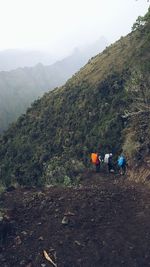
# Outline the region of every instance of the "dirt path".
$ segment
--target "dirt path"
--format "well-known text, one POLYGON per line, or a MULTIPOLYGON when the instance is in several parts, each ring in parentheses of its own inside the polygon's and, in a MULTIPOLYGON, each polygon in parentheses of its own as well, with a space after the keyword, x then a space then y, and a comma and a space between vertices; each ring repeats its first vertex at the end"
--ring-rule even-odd
POLYGON ((5 267, 17 267, 21 266, 30 267, 46 267, 54 266, 44 258, 43 253, 44 249, 58 267, 119 267, 123 266, 128 267, 143 267, 150 266, 150 190, 141 185, 132 185, 125 182, 123 177, 119 177, 106 175, 88 173, 83 176, 81 187, 75 188, 70 188, 52 187, 48 189, 37 190, 35 189, 18 189, 8 193, 3 194, 0 200, 2 205, 7 211, 8 218, 3 230, 7 230, 6 236, 3 236, 3 244, 1 241, 0 256, 0 266, 5 267))

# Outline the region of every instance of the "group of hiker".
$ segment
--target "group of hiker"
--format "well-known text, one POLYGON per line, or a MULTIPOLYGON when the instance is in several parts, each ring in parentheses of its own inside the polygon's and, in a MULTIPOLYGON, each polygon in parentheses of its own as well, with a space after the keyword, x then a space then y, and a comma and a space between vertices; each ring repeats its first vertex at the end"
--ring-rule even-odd
POLYGON ((96 170, 96 172, 100 172, 101 165, 106 165, 109 173, 113 173, 117 170, 119 171, 120 175, 124 175, 126 172, 126 166, 127 164, 125 156, 122 154, 120 154, 117 160, 117 162, 114 162, 113 155, 112 153, 108 153, 103 156, 103 157, 97 153, 91 153, 91 161, 93 165, 94 163, 96 170))

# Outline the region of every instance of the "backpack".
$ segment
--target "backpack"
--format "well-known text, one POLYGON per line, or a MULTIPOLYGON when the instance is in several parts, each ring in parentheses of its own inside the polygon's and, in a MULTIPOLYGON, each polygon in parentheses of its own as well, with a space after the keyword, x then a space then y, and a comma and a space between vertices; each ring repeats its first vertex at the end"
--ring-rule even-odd
POLYGON ((108 164, 110 154, 109 156, 109 154, 105 154, 104 161, 104 163, 108 164))
POLYGON ((118 160, 118 165, 119 167, 123 166, 126 162, 124 156, 120 156, 118 160))
POLYGON ((91 156, 91 160, 93 164, 98 164, 100 162, 98 156, 98 154, 96 153, 92 153, 91 156))

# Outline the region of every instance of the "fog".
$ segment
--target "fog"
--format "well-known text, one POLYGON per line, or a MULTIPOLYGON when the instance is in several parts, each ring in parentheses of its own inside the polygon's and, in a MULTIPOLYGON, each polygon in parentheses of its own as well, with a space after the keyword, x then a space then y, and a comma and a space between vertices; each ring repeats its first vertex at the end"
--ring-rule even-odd
POLYGON ((138 16, 146 13, 150 3, 145 0, 63 0, 0 0, 0 31, 1 35, 0 50, 11 49, 39 50, 49 52, 54 55, 61 56, 65 56, 71 52, 74 48, 89 44, 97 40, 102 36, 105 36, 109 43, 111 43, 130 32, 133 24, 138 16))

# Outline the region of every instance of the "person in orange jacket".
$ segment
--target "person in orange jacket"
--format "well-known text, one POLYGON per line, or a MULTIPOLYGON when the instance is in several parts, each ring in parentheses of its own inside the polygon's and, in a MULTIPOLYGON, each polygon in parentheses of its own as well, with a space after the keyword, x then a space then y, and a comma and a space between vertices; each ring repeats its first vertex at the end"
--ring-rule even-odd
POLYGON ((98 153, 92 153, 91 156, 91 162, 95 165, 96 169, 97 174, 99 171, 100 173, 100 158, 98 153))

